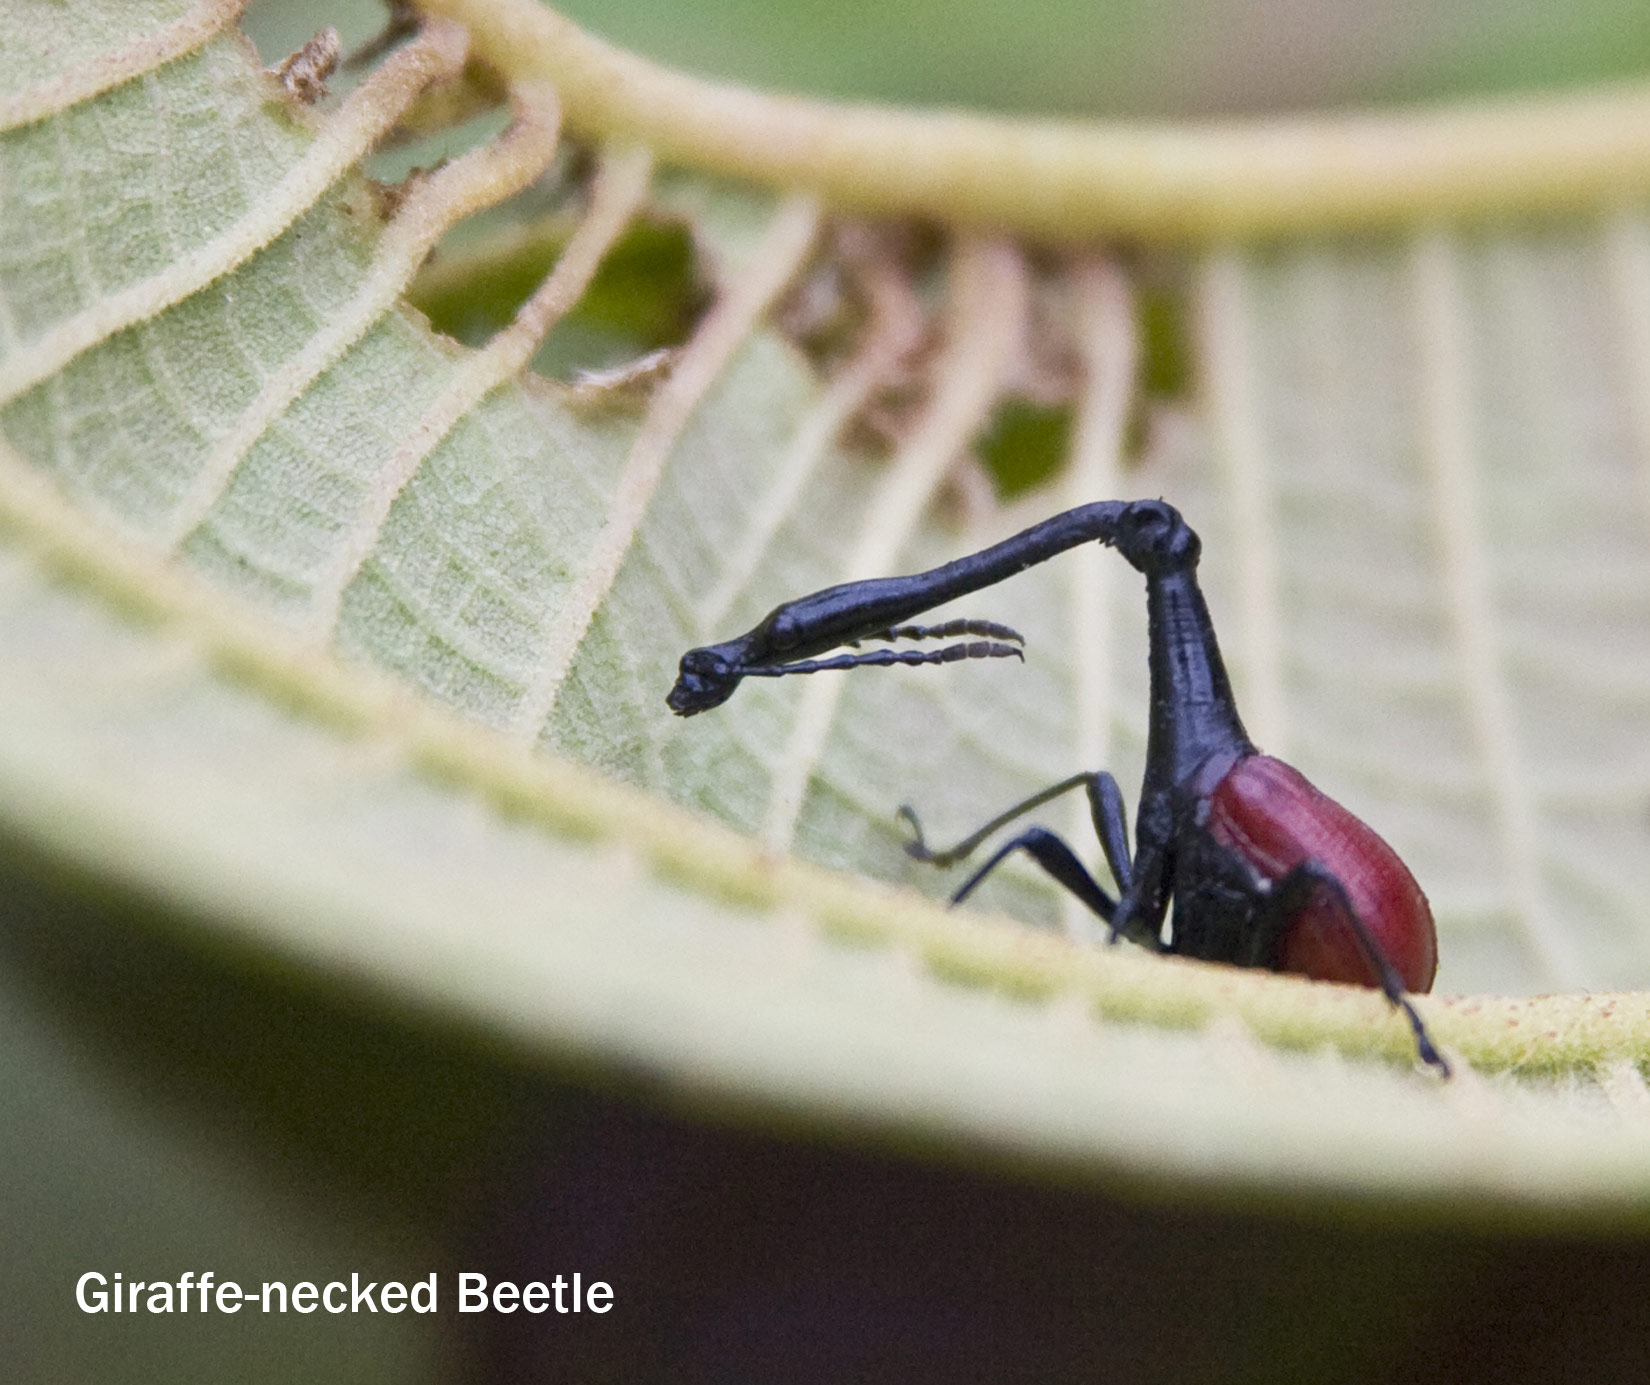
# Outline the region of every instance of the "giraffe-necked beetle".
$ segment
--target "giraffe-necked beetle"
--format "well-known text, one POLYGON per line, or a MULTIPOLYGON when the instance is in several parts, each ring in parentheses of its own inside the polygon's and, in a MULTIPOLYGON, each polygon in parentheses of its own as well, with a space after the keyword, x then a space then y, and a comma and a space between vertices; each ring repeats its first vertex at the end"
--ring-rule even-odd
POLYGON ((1163 501, 1096 502, 1067 511, 984 550, 923 573, 842 584, 781 605, 742 637, 685 653, 667 705, 679 715, 691 716, 726 702, 741 680, 849 668, 1021 656, 1022 638, 1006 625, 964 619, 931 626, 901 624, 938 605, 1001 581, 1076 545, 1092 540, 1115 548, 1146 578, 1149 633, 1150 710, 1146 760, 1132 856, 1122 791, 1107 771, 1083 771, 1015 805, 947 851, 929 849, 913 810, 900 809, 916 835, 906 849, 916 858, 944 866, 960 861, 996 830, 1069 789, 1086 788, 1099 841, 1120 893, 1114 900, 1057 835, 1033 826, 1002 845, 952 897, 959 903, 1010 853, 1021 849, 1121 936, 1155 951, 1379 988, 1410 1022, 1422 1060, 1444 1074, 1450 1072, 1405 993, 1429 991, 1436 971, 1436 936, 1428 901, 1402 860, 1375 832, 1284 762, 1260 753, 1244 731, 1197 576, 1201 540, 1175 509, 1163 501), (981 637, 936 649, 885 649, 816 657, 864 641, 959 637, 981 637), (1162 928, 1171 898, 1175 907, 1168 941, 1162 928))

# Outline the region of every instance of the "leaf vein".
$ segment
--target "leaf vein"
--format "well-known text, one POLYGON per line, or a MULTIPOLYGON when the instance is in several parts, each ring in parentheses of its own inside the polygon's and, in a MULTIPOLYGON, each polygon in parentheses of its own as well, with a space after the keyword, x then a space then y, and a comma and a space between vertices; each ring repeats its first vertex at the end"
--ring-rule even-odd
POLYGON ((1215 446, 1233 516, 1239 608, 1242 614, 1241 664, 1245 721, 1258 744, 1287 759, 1289 751, 1289 728, 1282 670, 1277 529, 1256 378, 1255 348, 1251 338, 1252 310, 1247 301, 1245 268, 1240 251, 1226 246, 1205 260, 1199 282, 1200 359, 1215 446))
MULTIPOLYGON (((1122 496, 1121 453, 1134 396, 1138 351, 1131 284, 1122 269, 1110 259, 1091 257, 1079 261, 1070 272, 1077 313, 1076 343, 1084 375, 1076 405, 1075 429, 1062 502, 1067 507, 1122 496)), ((1117 577, 1116 563, 1092 543, 1065 558, 1069 597, 1069 655, 1074 675, 1073 764, 1092 770, 1110 768, 1114 634, 1111 605, 1117 577)), ((1096 920, 1070 892, 1061 891, 1062 920, 1068 934, 1092 939, 1096 920)), ((1073 799, 1067 816, 1075 840, 1092 839, 1091 809, 1086 797, 1073 799)))
POLYGON ((0 363, 0 406, 12 401, 99 343, 187 298, 228 273, 269 244, 372 147, 431 80, 458 70, 465 49, 462 32, 439 21, 390 59, 349 96, 305 154, 252 209, 211 240, 173 262, 167 268, 92 303, 57 324, 0 363))
POLYGON ((266 378, 256 398, 217 442, 169 518, 159 542, 174 551, 203 520, 227 488, 239 463, 263 432, 388 311, 438 239, 454 223, 484 206, 514 194, 542 172, 554 155, 560 116, 552 93, 544 87, 529 91, 514 87, 516 120, 500 140, 465 154, 414 189, 382 235, 378 249, 352 300, 336 308, 316 305, 322 328, 287 362, 266 378))
POLYGON ((1419 349, 1417 386, 1421 402, 1421 449, 1429 477, 1443 565, 1442 580, 1449 615, 1456 633, 1461 675, 1478 750, 1490 787, 1504 884, 1522 932, 1550 976, 1572 984, 1582 970, 1574 949, 1554 925, 1545 906, 1540 870, 1540 843, 1533 791, 1518 743, 1502 656, 1484 537, 1480 527, 1482 507, 1476 471, 1470 356, 1455 247, 1441 232, 1418 237, 1410 254, 1410 287, 1419 349))
POLYGON ((523 370, 544 334, 580 298, 605 253, 627 225, 645 195, 651 163, 646 153, 634 149, 604 156, 590 210, 549 275, 518 312, 515 320, 484 347, 461 360, 451 379, 393 453, 356 518, 347 539, 316 586, 307 626, 312 640, 323 641, 336 630, 343 594, 373 550, 396 500, 421 465, 450 434, 491 393, 523 370))
POLYGON ((861 350, 834 376, 821 398, 796 426, 786 457, 775 470, 768 487, 747 512, 745 529, 716 586, 695 606, 696 638, 709 638, 749 582, 782 524, 791 516, 806 486, 845 424, 859 412, 921 338, 922 319, 920 306, 899 275, 880 266, 870 276, 871 321, 861 350))
POLYGON ((772 218, 742 276, 711 309, 657 391, 618 478, 607 519, 597 533, 581 569, 554 620, 543 653, 515 719, 515 732, 522 740, 537 740, 598 608, 606 598, 632 544, 669 455, 694 412, 758 320, 800 269, 817 235, 821 211, 812 196, 797 194, 786 200, 772 218))
MULTIPOLYGON (((988 420, 1015 352, 1022 347, 1026 325, 1028 287, 1026 266, 1019 252, 1006 242, 971 239, 961 241, 953 258, 949 338, 943 359, 936 365, 933 398, 910 436, 900 448, 870 501, 858 543, 844 564, 840 581, 859 580, 887 573, 962 450, 988 420)), ((823 752, 845 684, 830 675, 809 680, 789 736, 775 768, 762 835, 771 848, 784 849, 791 843, 808 784, 823 752)))
POLYGON ((6 96, 0 96, 0 132, 35 123, 62 112, 195 50, 233 22, 244 8, 248 0, 203 0, 173 22, 124 46, 6 96))

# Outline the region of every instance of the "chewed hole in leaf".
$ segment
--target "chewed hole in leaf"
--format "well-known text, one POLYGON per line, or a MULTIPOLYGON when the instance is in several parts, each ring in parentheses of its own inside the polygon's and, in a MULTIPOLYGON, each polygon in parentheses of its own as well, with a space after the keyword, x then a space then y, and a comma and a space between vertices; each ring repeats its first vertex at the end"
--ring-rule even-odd
POLYGON ((1007 500, 1052 480, 1069 457, 1072 417, 1070 406, 1044 405, 1022 400, 1011 400, 999 409, 991 427, 979 444, 982 459, 990 471, 999 494, 1007 500))
POLYGON ((1189 291, 1183 270, 1177 274, 1172 266, 1153 265, 1137 285, 1137 318, 1140 346, 1140 388, 1150 398, 1184 400, 1194 383, 1194 367, 1189 320, 1189 291))
MULTIPOLYGON (((580 302, 559 322, 533 357, 532 366, 539 373, 566 381, 578 370, 610 368, 639 355, 685 342, 710 297, 696 259, 691 232, 679 220, 642 217, 634 221, 608 253, 580 302)), ((573 203, 507 226, 496 223, 486 235, 465 237, 438 253, 409 289, 409 302, 426 314, 434 328, 474 347, 482 344, 513 320, 516 312, 555 266, 577 226, 582 197, 572 197, 573 203)))

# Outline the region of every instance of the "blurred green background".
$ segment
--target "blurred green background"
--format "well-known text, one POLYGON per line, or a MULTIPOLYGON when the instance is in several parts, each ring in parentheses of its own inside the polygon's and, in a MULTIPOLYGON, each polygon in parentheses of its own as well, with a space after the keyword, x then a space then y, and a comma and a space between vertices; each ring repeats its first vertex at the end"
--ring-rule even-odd
POLYGON ((1134 116, 1191 116, 1411 100, 1588 81, 1642 72, 1650 62, 1650 30, 1643 7, 1618 0, 1576 0, 1568 5, 1519 0, 1431 3, 1427 0, 1120 0, 1089 4, 1047 0, 924 0, 892 6, 861 0, 766 4, 761 0, 698 0, 668 6, 641 0, 579 0, 562 8, 595 31, 674 65, 762 84, 857 98, 991 107, 1006 110, 1134 116))
MULTIPOLYGON (((576 0, 558 7, 589 30, 676 68, 763 85, 845 98, 958 105, 1027 112, 1180 117, 1424 100, 1624 78, 1650 70, 1650 18, 1635 0, 1386 0, 1109 0, 910 0, 894 6, 870 0, 576 0)), ((259 0, 247 26, 285 52, 325 21, 357 37, 373 30, 379 10, 363 0, 259 0)))
MULTIPOLYGON (((638 1077, 609 1090, 586 1074, 530 1071, 479 1042, 260 957, 222 952, 208 921, 167 917, 14 841, 0 844, 0 1244, 0 1342, 11 1380, 69 1381, 964 1378, 1062 1379, 1633 1379, 1650 1369, 1650 1268, 1640 1247, 1135 1205, 1091 1191, 1022 1185, 1001 1171, 936 1168, 919 1157, 819 1146, 681 1117, 638 1077), (72 1309, 73 1278, 83 1270, 302 1279, 360 1272, 407 1279, 468 1267, 517 1272, 547 1264, 608 1274, 621 1306, 601 1325, 385 1318, 88 1319, 72 1309)), ((1650 16, 1640 0, 1349 3, 1345 0, 938 3, 580 0, 566 10, 595 31, 681 68, 832 95, 1034 111, 1160 117, 1367 104, 1617 79, 1650 69, 1650 16)), ((382 11, 361 1, 262 0, 246 24, 269 61, 329 21, 355 43, 377 28, 382 11)))

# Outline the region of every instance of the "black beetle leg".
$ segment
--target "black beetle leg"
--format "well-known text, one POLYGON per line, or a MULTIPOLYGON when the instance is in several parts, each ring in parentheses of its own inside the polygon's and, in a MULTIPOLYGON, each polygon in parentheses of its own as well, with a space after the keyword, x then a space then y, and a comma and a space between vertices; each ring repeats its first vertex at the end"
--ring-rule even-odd
MULTIPOLYGON (((914 836, 905 849, 914 858, 944 867, 964 859, 992 833, 1025 813, 1080 785, 1087 790, 1094 826, 1108 865, 1121 890, 1127 891, 1134 874, 1128 852, 1126 809, 1120 787, 1108 771, 1075 774, 1010 807, 949 849, 935 850, 927 845, 915 809, 903 804, 898 815, 912 826, 914 836)), ((1118 906, 1061 838, 1045 829, 1033 827, 1003 845, 953 894, 952 905, 962 902, 1013 850, 1024 849, 1045 871, 1112 927, 1112 940, 1122 935, 1154 950, 1161 950, 1160 932, 1134 920, 1132 908, 1125 919, 1118 919, 1118 906)))
POLYGON ((1116 902, 1099 885, 1066 843, 1052 832, 1039 827, 1032 827, 1000 846, 953 895, 951 904, 960 904, 1013 851, 1023 849, 1058 883, 1076 896, 1093 912, 1110 924, 1116 912, 1116 902))
POLYGON ((952 897, 952 905, 960 903, 1014 850, 1024 850, 1059 884, 1073 894, 1088 908, 1111 926, 1113 938, 1121 935, 1154 951, 1162 951, 1160 938, 1141 921, 1124 922, 1118 911, 1118 904, 1096 881, 1069 846, 1059 837, 1046 829, 1033 827, 1000 846, 952 897))
POLYGON ((1404 1014, 1413 1031, 1420 1058, 1446 1078, 1451 1075, 1450 1067, 1433 1043, 1422 1020, 1407 997, 1402 981, 1386 952, 1369 932, 1339 878, 1316 861, 1309 860, 1298 865, 1272 887, 1265 909, 1267 927, 1278 932, 1306 908, 1320 889, 1327 889, 1335 896, 1363 951, 1380 978, 1381 990, 1392 1005, 1404 1014))
MULTIPOLYGON (((1099 777, 1111 781, 1111 791, 1115 796, 1119 813, 1122 805, 1121 793, 1108 773, 1079 772, 1015 804, 951 847, 943 850, 936 850, 927 846, 916 811, 909 805, 901 805, 897 815, 910 824, 914 832, 914 839, 906 844, 906 853, 916 859, 944 867, 963 860, 996 831, 1013 820, 1080 785, 1088 787, 1092 803, 1098 803, 1095 797, 1095 782, 1099 777)), ((1097 807, 1095 821, 1104 846, 1108 842, 1097 807)), ((1123 851, 1125 858, 1127 850, 1125 832, 1123 851)))
POLYGON ((1088 781, 1087 790, 1093 823, 1109 868, 1120 890, 1126 893, 1133 879, 1133 871, 1129 851, 1126 808, 1122 792, 1113 775, 1107 771, 1100 771, 1088 781))

